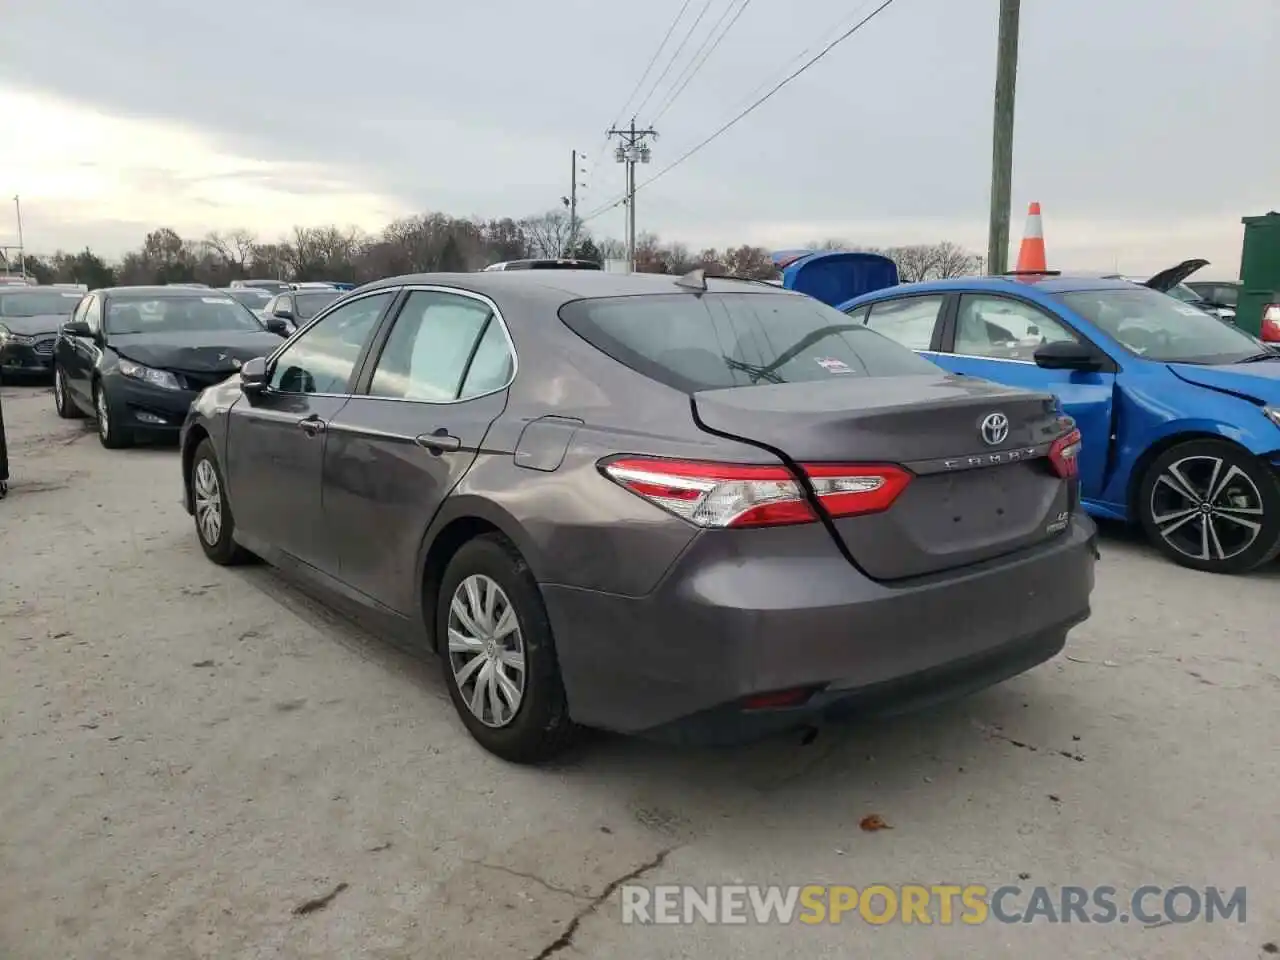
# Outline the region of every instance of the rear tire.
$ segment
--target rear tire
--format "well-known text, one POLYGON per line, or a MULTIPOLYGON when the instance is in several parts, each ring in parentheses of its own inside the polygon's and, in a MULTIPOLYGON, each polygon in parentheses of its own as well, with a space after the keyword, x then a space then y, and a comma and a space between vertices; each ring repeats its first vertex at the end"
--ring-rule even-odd
POLYGON ((96 382, 93 391, 94 406, 99 439, 103 447, 109 449, 119 449, 131 446, 134 438, 121 424, 105 388, 100 382, 96 382))
POLYGON ((193 457, 189 481, 192 493, 193 512, 198 540, 206 557, 216 564, 225 566, 242 564, 251 560, 253 555, 234 541, 234 520, 227 497, 225 483, 211 442, 206 438, 197 447, 193 457))
POLYGON ((59 417, 63 419, 80 419, 84 416, 69 395, 64 373, 59 365, 54 366, 54 391, 55 407, 59 417))
POLYGON ((510 542, 499 534, 485 534, 464 544, 448 563, 439 591, 435 621, 445 681, 456 710, 473 738, 488 751, 513 763, 530 764, 544 762, 564 752, 576 742, 580 729, 570 720, 551 628, 539 589, 525 561, 510 542))
POLYGON ((1180 442, 1157 457, 1149 466, 1139 487, 1137 511, 1147 537, 1170 559, 1188 568, 1222 574, 1243 574, 1280 555, 1280 478, 1275 469, 1233 443, 1214 438, 1180 442))

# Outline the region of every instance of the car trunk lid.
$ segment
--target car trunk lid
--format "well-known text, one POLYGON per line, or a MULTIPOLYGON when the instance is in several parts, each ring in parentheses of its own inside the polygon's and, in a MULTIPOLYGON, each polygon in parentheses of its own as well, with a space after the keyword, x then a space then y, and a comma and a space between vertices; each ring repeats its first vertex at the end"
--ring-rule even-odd
POLYGON ((785 288, 804 293, 830 306, 838 306, 861 295, 897 285, 899 280, 896 264, 890 258, 877 254, 862 252, 838 252, 782 251, 773 255, 774 262, 782 272, 782 284, 785 288))
POLYGON ((837 518, 823 511, 830 532, 849 559, 874 579, 891 580, 923 575, 1001 556, 1052 537, 1066 528, 1072 505, 1071 483, 1054 473, 1048 458, 1051 445, 1065 430, 1054 399, 1047 396, 939 374, 934 375, 799 382, 702 391, 693 395, 694 413, 702 429, 768 449, 796 468, 803 464, 898 464, 914 476, 890 507, 877 513, 837 518), (992 415, 1005 417, 1006 430, 992 430, 992 415))

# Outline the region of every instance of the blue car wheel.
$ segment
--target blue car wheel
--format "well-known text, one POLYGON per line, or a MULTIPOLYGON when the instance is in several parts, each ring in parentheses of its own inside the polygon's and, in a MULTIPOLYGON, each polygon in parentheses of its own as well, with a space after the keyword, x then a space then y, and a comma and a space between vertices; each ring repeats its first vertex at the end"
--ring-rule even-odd
POLYGON ((1212 438, 1182 442, 1161 453, 1149 466, 1139 488, 1136 505, 1143 526, 1150 540, 1176 563, 1199 570, 1227 574, 1244 573, 1280 555, 1280 478, 1274 468, 1233 443, 1212 438))

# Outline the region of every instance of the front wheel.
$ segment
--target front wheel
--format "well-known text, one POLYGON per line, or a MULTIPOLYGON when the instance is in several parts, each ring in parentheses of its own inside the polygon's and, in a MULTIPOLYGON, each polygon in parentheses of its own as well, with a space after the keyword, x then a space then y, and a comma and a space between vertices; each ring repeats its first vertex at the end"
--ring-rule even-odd
POLYGON ((1138 496, 1138 512, 1147 537, 1173 561, 1194 569, 1223 574, 1243 574, 1275 558, 1280 551, 1280 478, 1272 467, 1236 445, 1221 439, 1204 439, 1178 443, 1153 460, 1142 480, 1138 496))
POLYGON ((70 395, 63 370, 59 365, 54 366, 54 395, 56 412, 61 419, 79 419, 82 415, 79 409, 70 395))
POLYGON ((118 449, 130 446, 133 438, 121 424, 104 385, 98 382, 94 387, 94 402, 99 438, 103 447, 109 449, 118 449))
POLYGON ((538 587, 522 557, 504 537, 490 533, 464 544, 450 561, 440 587, 435 622, 441 650, 445 680, 457 712, 473 738, 493 754, 515 763, 540 763, 561 753, 574 743, 578 729, 569 718, 550 625, 538 587))

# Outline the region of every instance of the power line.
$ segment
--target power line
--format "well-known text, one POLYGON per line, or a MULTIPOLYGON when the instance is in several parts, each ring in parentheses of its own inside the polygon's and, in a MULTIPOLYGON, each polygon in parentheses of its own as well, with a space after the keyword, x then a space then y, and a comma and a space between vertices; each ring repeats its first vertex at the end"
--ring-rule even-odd
POLYGON ((701 58, 696 54, 674 86, 674 91, 663 103, 653 120, 655 124, 675 102, 731 30, 753 0, 743 0, 732 17, 719 35, 715 36, 717 30, 732 10, 735 0, 731 1, 703 43, 701 58), (714 36, 714 42, 710 42, 714 36))
MULTIPOLYGON (((630 94, 619 111, 610 128, 616 127, 625 115, 628 107, 632 102, 649 75, 678 24, 691 4, 692 0, 684 0, 679 12, 669 26, 661 41, 630 94)), ((606 145, 609 140, 606 135, 606 145)))
POLYGON ((774 86, 768 91, 706 138, 642 183, 636 189, 648 186, 690 158, 726 132, 774 96, 793 80, 797 78, 821 60, 837 46, 859 31, 878 15, 892 5, 896 0, 883 0, 878 6, 840 36, 829 43, 817 54, 774 86))
MULTIPOLYGON (((691 4, 692 0, 683 0, 681 7, 669 25, 660 43, 647 64, 639 79, 609 127, 616 128, 626 113, 628 108, 642 87, 678 25, 691 4)), ((606 132, 589 169, 592 179, 611 137, 606 132)))
POLYGON ((861 16, 874 0, 861 4, 853 14, 843 14, 819 34, 819 39, 810 44, 779 67, 766 76, 765 80, 755 87, 739 102, 748 103, 774 82, 773 78, 784 74, 824 45, 824 38, 838 31, 842 32, 851 17, 855 19, 861 16))
POLYGON ((637 114, 641 113, 679 58, 700 23, 712 6, 713 0, 705 0, 702 8, 660 75, 644 99, 634 111, 637 114))

